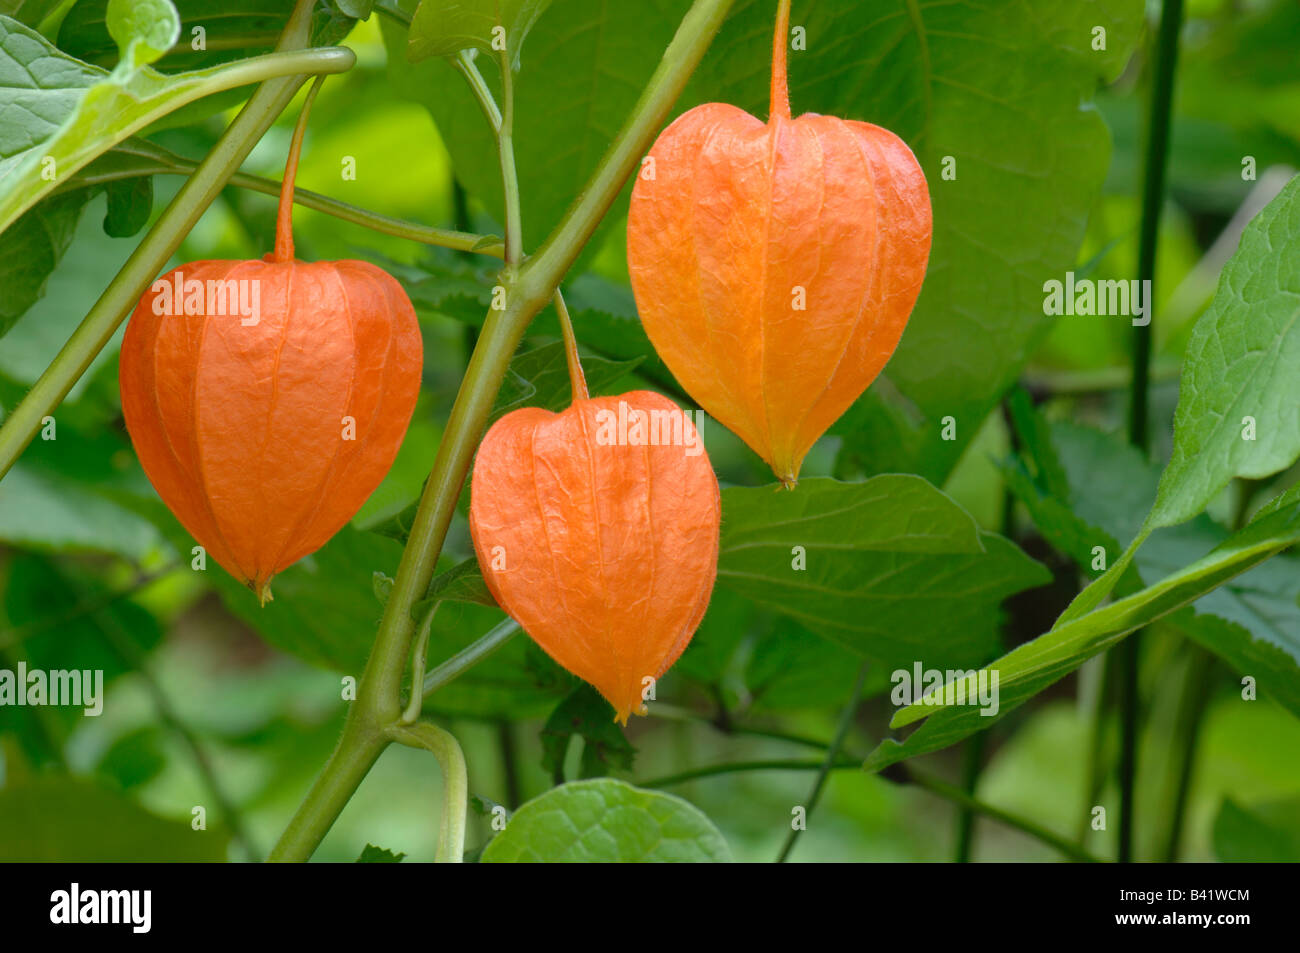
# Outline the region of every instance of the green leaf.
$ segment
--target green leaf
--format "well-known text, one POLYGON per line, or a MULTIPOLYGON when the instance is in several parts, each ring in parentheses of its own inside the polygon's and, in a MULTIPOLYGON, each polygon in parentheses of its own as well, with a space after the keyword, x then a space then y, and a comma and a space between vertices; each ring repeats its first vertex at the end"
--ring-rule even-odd
POLYGON ((393 578, 380 571, 375 571, 372 575, 372 588, 375 595, 381 606, 385 606, 390 594, 395 581, 393 578))
MULTIPOLYGON (((0 115, 6 117, 0 135, 0 232, 6 229, 62 181, 120 141, 188 103, 238 84, 240 75, 232 65, 168 76, 144 65, 160 35, 152 30, 132 43, 133 54, 111 72, 67 56, 34 31, 15 20, 0 15, 0 115)), ((121 29, 145 24, 131 21, 119 25, 121 29)))
MULTIPOLYGON (((1024 475, 1030 463, 1006 468, 1010 482, 1044 535, 1085 569, 1090 567, 1091 547, 1104 544, 1111 560, 1119 550, 1115 540, 1132 538, 1141 526, 1148 500, 1154 497, 1159 471, 1121 437, 1064 422, 1053 422, 1036 454, 1060 460, 1066 495, 1058 499, 1024 475)), ((1255 677, 1259 690, 1300 716, 1300 570, 1300 560, 1282 554, 1236 578, 1168 618, 1169 624, 1226 660, 1240 673, 1255 677)), ((1157 530, 1136 555, 1130 579, 1118 588, 1126 595, 1141 588, 1144 580, 1154 581, 1172 574, 1227 539, 1228 532, 1203 515, 1183 527, 1157 530)))
POLYGON ((593 687, 584 683, 575 688, 553 711, 541 731, 542 768, 550 774, 562 770, 572 737, 577 736, 584 740, 580 769, 582 778, 603 777, 613 770, 632 770, 636 750, 627 739, 621 726, 616 722, 613 708, 593 687))
POLYGON ((374 8, 374 0, 335 0, 338 7, 343 13, 352 18, 359 20, 367 19, 374 8))
POLYGON ((360 863, 400 863, 406 855, 405 853, 395 853, 387 849, 368 844, 355 862, 360 863))
POLYGON ((120 52, 120 59, 128 71, 155 62, 177 41, 180 31, 180 19, 170 0, 109 0, 107 7, 107 27, 120 52))
POLYGON ((434 601, 448 600, 475 603, 492 608, 498 606, 482 575, 475 556, 471 556, 450 569, 435 576, 425 597, 412 610, 413 617, 422 618, 424 613, 434 601))
POLYGON ((365 666, 381 614, 373 593, 373 573, 395 574, 401 555, 401 547, 391 540, 346 526, 323 547, 273 578, 271 585, 273 599, 262 607, 255 595, 209 558, 206 572, 228 609, 274 646, 316 666, 344 673, 359 674, 365 666))
POLYGON ((72 778, 51 776, 38 778, 0 789, 0 862, 71 862, 82 863, 115 862, 220 862, 226 860, 228 835, 220 829, 193 830, 187 817, 184 821, 160 818, 118 794, 72 778))
POLYGON ((0 286, 6 290, 0 300, 0 337, 4 334, 44 295, 49 277, 71 244, 84 206, 93 193, 82 190, 53 196, 25 213, 7 229, 0 232, 0 286))
POLYGON ((448 56, 463 50, 474 49, 494 58, 501 52, 506 52, 513 70, 519 70, 521 47, 530 29, 550 4, 550 0, 422 0, 412 19, 406 57, 413 63, 434 56, 448 56))
MULTIPOLYGON (((1300 503, 1257 518, 1206 556, 1146 589, 1072 620, 1058 623, 1053 630, 1013 650, 983 670, 985 680, 998 673, 999 708, 995 716, 982 716, 974 706, 944 706, 943 690, 931 694, 894 714, 890 727, 901 727, 927 717, 928 721, 902 743, 887 738, 867 757, 866 768, 875 771, 903 759, 946 747, 989 725, 1080 666, 1083 662, 1118 643, 1127 635, 1204 596, 1231 579, 1300 541, 1300 503)), ((965 682, 968 695, 981 673, 974 673, 950 683, 965 682)))
POLYGON ((1231 863, 1293 863, 1300 858, 1300 826, 1295 819, 1300 818, 1300 798, 1264 805, 1255 805, 1248 808, 1240 806, 1230 798, 1225 798, 1214 821, 1212 836, 1215 854, 1219 861, 1231 863))
MULTIPOLYGON (((543 654, 530 639, 521 633, 458 678, 441 688, 426 702, 425 712, 444 716, 495 719, 545 718, 560 699, 575 687, 576 680, 546 658, 547 669, 539 666, 532 653, 543 654)), ((507 618, 501 610, 464 602, 444 602, 437 614, 430 635, 428 659, 438 661, 445 660, 466 648, 507 618)))
POLYGON ((153 182, 150 176, 110 182, 107 186, 107 211, 103 224, 104 233, 112 237, 131 237, 146 225, 152 211, 153 195, 153 182))
POLYGON ((998 606, 1007 596, 1050 581, 1048 572, 1004 538, 981 531, 967 513, 922 478, 904 475, 884 475, 856 485, 825 479, 803 479, 793 492, 774 492, 771 487, 724 489, 718 584, 797 620, 809 629, 890 667, 908 667, 918 658, 936 666, 976 664, 992 656, 998 648, 998 606))
POLYGON ((1176 525, 1200 513, 1233 477, 1264 478, 1290 466, 1300 454, 1300 416, 1297 412, 1295 383, 1300 377, 1300 276, 1293 264, 1300 256, 1300 177, 1296 177, 1245 227, 1238 249, 1223 269, 1214 301, 1197 323, 1187 347, 1180 388, 1172 456, 1162 476, 1155 505, 1147 520, 1147 528, 1176 525), (1254 419, 1254 439, 1243 439, 1247 416, 1254 419))
POLYGON ((694 806, 675 796, 639 789, 618 780, 601 779, 575 782, 557 787, 523 805, 512 817, 504 830, 488 844, 481 857, 483 862, 730 862, 730 849, 710 820, 694 806))
MULTIPOLYGON (((517 356, 511 362, 505 383, 498 395, 490 420, 494 421, 509 412, 524 406, 536 406, 558 413, 572 403, 572 389, 563 342, 555 342, 517 356)), ((635 369, 641 360, 610 361, 600 358, 586 357, 581 360, 589 392, 593 396, 601 396, 635 369)))

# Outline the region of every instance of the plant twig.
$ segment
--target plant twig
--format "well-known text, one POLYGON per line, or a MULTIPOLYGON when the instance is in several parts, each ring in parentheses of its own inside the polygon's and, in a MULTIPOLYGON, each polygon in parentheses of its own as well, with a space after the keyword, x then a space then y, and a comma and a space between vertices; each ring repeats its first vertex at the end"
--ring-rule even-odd
MULTIPOLYGON (((863 687, 870 667, 868 662, 863 662, 860 666, 853 689, 840 717, 835 734, 827 750, 823 765, 808 796, 804 814, 805 822, 809 819, 818 802, 830 771, 838 759, 839 754, 858 708, 863 687)), ((789 856, 802 829, 793 826, 775 862, 783 864, 789 856)))
POLYGON ((463 753, 455 737, 449 732, 430 722, 423 721, 408 725, 393 726, 389 731, 390 738, 399 743, 431 752, 439 760, 444 779, 439 840, 434 862, 445 863, 463 863, 468 798, 467 771, 463 753))

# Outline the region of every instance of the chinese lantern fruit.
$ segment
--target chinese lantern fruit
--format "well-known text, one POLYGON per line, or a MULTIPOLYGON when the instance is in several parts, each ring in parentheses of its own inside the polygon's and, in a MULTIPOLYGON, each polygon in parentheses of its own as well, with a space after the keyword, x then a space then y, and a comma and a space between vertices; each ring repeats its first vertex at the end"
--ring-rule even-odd
POLYGON ((478 451, 471 484, 470 527, 479 563, 494 598, 557 663, 594 685, 611 704, 620 722, 641 707, 644 688, 668 669, 688 644, 707 607, 716 573, 720 519, 719 487, 690 418, 664 396, 640 390, 615 397, 578 399, 561 414, 529 407, 507 414, 489 430, 478 451))
POLYGON ((124 337, 120 361, 120 389, 126 425, 143 468, 163 501, 213 558, 266 602, 272 576, 320 547, 351 518, 387 473, 402 441, 419 393, 423 346, 414 310, 397 280, 379 268, 362 261, 304 262, 294 259, 290 219, 290 201, 302 126, 292 145, 281 201, 275 252, 261 260, 196 262, 180 266, 157 281, 138 303, 124 337))
POLYGON ((747 442, 788 486, 793 484, 809 448, 875 379, 894 351, 918 295, 926 269, 931 239, 931 209, 925 176, 908 146, 892 132, 872 124, 812 114, 790 118, 785 59, 789 4, 781 4, 774 43, 770 117, 767 124, 733 106, 711 102, 687 111, 661 133, 633 190, 628 223, 628 264, 638 309, 651 343, 682 385, 704 409, 747 442))

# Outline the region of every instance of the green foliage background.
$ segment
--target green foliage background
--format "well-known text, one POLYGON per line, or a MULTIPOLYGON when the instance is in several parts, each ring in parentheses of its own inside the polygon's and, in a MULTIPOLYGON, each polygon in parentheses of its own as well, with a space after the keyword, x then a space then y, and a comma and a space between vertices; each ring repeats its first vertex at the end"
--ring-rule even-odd
MULTIPOLYGON (((1114 764, 1114 724, 1092 735, 1105 647, 1162 607, 1150 588, 1173 576, 1190 605, 1153 622, 1143 643, 1139 856, 1161 854, 1192 686, 1205 701, 1181 855, 1185 859, 1300 859, 1300 566, 1294 558, 1296 477, 1300 274, 1300 159, 1300 77, 1292 70, 1300 16, 1293 2, 1193 1, 1184 33, 1156 287, 1151 460, 1123 439, 1131 327, 1124 318, 1044 316, 1042 283, 1070 271, 1100 279, 1134 277, 1150 32, 1137 0, 1041 6, 1028 0, 932 5, 794 0, 808 48, 790 59, 793 108, 877 122, 905 137, 926 169, 935 211, 934 253, 922 295, 899 349, 880 380, 813 450, 796 493, 773 495, 762 463, 718 424, 703 432, 725 492, 719 584, 699 634, 659 689, 652 715, 619 731, 596 698, 522 636, 431 698, 425 710, 461 738, 481 812, 471 818, 470 848, 490 841, 494 804, 511 811, 540 795, 480 858, 772 859, 823 751, 865 661, 866 689, 843 754, 874 769, 930 750, 917 771, 958 781, 970 732, 985 728, 976 796, 1110 857, 1115 833, 1087 829, 1090 807, 1117 803, 1107 770, 1089 791, 1088 764, 1114 764), (1003 663, 1004 707, 998 720, 943 710, 912 734, 889 697, 891 670, 982 666, 1047 632, 1003 663), (555 817, 592 820, 586 837, 545 850, 555 817), (676 780, 683 771, 755 760, 786 767, 676 780), (1270 423, 1250 447, 1235 439, 1234 417, 1249 412, 1270 423), (546 793, 555 782, 608 775, 666 794, 595 782, 546 793), (1075 627, 1048 630, 1088 582, 1075 627), (637 818, 604 838, 601 810, 637 818), (808 549, 808 570, 790 572, 793 545, 808 549), (1241 700, 1241 676, 1258 680, 1259 701, 1241 700), (1093 572, 1094 546, 1105 548, 1111 573, 1093 572), (1254 157, 1259 179, 1242 179, 1244 156, 1254 157), (1088 615, 1104 593, 1121 601, 1088 615)), ((368 258, 394 271, 416 303, 426 340, 425 390, 397 464, 349 528, 279 578, 266 609, 216 566, 190 571, 190 539, 155 497, 121 425, 114 339, 57 412, 57 440, 36 440, 0 485, 0 668, 104 668, 109 694, 103 717, 82 719, 78 710, 0 707, 0 859, 259 859, 274 841, 337 738, 344 712, 339 679, 361 673, 404 536, 494 283, 490 259, 419 246, 299 206, 294 225, 300 258, 368 258), (209 830, 190 830, 193 806, 207 806, 209 830)), ((407 0, 358 21, 369 4, 321 3, 314 34, 356 50, 358 66, 322 87, 299 170, 298 186, 393 217, 501 235, 502 196, 494 143, 461 77, 444 61, 405 62, 407 0)), ((195 102, 104 153, 0 234, 0 409, 11 409, 64 343, 181 179, 158 169, 207 153, 248 87, 195 102)), ((526 250, 536 249, 597 165, 689 5, 683 0, 552 0, 520 49, 515 128, 526 250)), ((955 809, 921 785, 855 768, 835 771, 794 860, 940 860, 953 856, 955 809)), ((657 387, 690 406, 641 332, 625 271, 626 191, 565 283, 593 394, 657 387)), ((395 747, 385 753, 316 855, 351 862, 371 843, 418 861, 432 859, 437 766, 425 755, 395 747)), ((182 46, 156 60, 153 82, 271 48, 289 6, 261 0, 179 0, 182 46), (218 6, 226 12, 201 55, 183 42, 218 6)), ((725 100, 765 117, 772 2, 739 0, 676 108, 725 100)), ((191 232, 174 260, 258 257, 273 245, 274 199, 229 186, 191 232)), ((88 64, 73 86, 99 82, 118 62, 102 1, 81 0, 54 26, 49 2, 0 0, 4 13, 88 64)), ((519 350, 497 406, 562 406, 568 389, 555 315, 548 308, 519 350)), ((470 582, 438 613, 429 659, 446 659, 504 618, 470 582)), ((973 859, 1060 859, 1042 842, 981 820, 973 859)), ((278 182, 297 108, 291 105, 243 169, 278 182)), ((440 569, 471 559, 463 499, 440 569)), ((0 140, 0 199, 26 160, 0 140)))

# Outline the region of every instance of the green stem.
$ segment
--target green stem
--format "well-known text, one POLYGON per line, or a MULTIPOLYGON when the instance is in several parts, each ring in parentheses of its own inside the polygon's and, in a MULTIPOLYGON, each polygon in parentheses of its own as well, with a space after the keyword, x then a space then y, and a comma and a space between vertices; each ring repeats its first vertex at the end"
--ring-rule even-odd
MULTIPOLYGON (((830 771, 838 760, 839 754, 858 708, 862 691, 869 669, 869 663, 863 662, 860 667, 849 700, 843 709, 833 738, 827 749, 825 759, 807 799, 804 817, 805 823, 810 818, 819 800, 830 771)), ((782 863, 787 860, 801 832, 800 828, 792 828, 775 862, 782 863)))
MULTIPOLYGON (((504 255, 503 244, 492 237, 456 230, 438 228, 384 215, 295 186, 293 203, 381 233, 424 244, 500 258, 504 255)), ((54 190, 56 194, 116 181, 160 174, 190 175, 197 164, 143 140, 135 140, 126 147, 119 147, 116 151, 146 158, 153 164, 138 163, 127 168, 115 168, 74 176, 66 185, 54 190)), ((243 173, 230 176, 229 185, 272 196, 279 196, 282 191, 282 181, 243 173)))
MULTIPOLYGON (((674 786, 698 779, 734 773, 765 771, 791 771, 822 770, 828 762, 824 759, 810 760, 784 759, 769 759, 742 762, 720 763, 692 769, 655 779, 636 782, 639 788, 660 788, 674 786)), ((862 760, 845 757, 830 763, 830 770, 861 769, 862 760)))
POLYGON ((490 127, 494 137, 500 136, 503 124, 503 117, 492 93, 476 64, 474 51, 465 50, 459 52, 451 61, 453 66, 464 76, 490 127))
MULTIPOLYGON (((1138 278, 1145 290, 1154 287, 1160 216, 1163 203, 1174 80, 1183 7, 1182 0, 1163 0, 1148 120, 1138 258, 1138 278)), ((1142 632, 1131 634, 1119 648, 1121 748, 1119 762, 1120 807, 1118 859, 1122 862, 1132 861, 1135 820, 1137 755, 1140 709, 1138 666, 1142 632)), ((1152 330, 1149 324, 1135 328, 1129 431, 1130 442, 1145 454, 1149 448, 1148 417, 1152 330)), ((1147 294, 1148 320, 1154 307, 1152 294, 1147 294)))
POLYGON ((514 106, 513 77, 507 52, 501 51, 500 58, 504 107, 498 134, 498 145, 504 193, 505 225, 505 260, 507 267, 516 266, 522 261, 522 227, 520 195, 513 146, 513 128, 514 106))
POLYGON ((440 763, 444 780, 440 832, 435 861, 439 863, 463 863, 468 798, 467 769, 462 750, 452 734, 429 722, 418 722, 411 725, 393 726, 388 733, 393 741, 433 753, 440 763))
MULTIPOLYGON (((908 778, 911 783, 929 792, 1024 833, 1050 846, 1071 859, 1084 862, 1099 862, 1099 859, 1034 822, 983 802, 967 794, 955 786, 909 770, 908 778)), ((729 774, 765 771, 792 771, 823 770, 826 760, 757 760, 713 765, 647 781, 638 782, 639 787, 656 789, 673 786, 702 778, 729 774)), ((831 770, 861 770, 861 758, 843 758, 831 763, 831 770)))
POLYGON ((434 603, 426 613, 416 636, 413 656, 410 682, 411 686, 408 702, 401 718, 401 724, 408 725, 415 723, 419 718, 423 705, 424 696, 416 687, 422 687, 425 674, 428 641, 432 623, 442 603, 440 599, 434 603))
POLYGON ((1043 842, 1075 861, 1088 862, 1100 862, 1098 858, 1062 837, 1036 823, 980 801, 958 787, 910 769, 907 776, 911 783, 927 791, 980 814, 1019 830, 1043 842))
MULTIPOLYGON (((961 789, 970 796, 974 795, 981 769, 984 746, 987 738, 987 731, 979 731, 964 744, 961 789)), ((973 845, 975 824, 975 812, 966 804, 958 811, 955 863, 967 863, 970 859, 973 845)))
POLYGON ((1173 802, 1168 812, 1169 824, 1162 853, 1164 862, 1178 862, 1185 819, 1196 763, 1196 754, 1202 725, 1214 683, 1216 656, 1195 644, 1189 644, 1188 658, 1177 715, 1177 732, 1174 747, 1177 763, 1173 802))
POLYGON ((493 653, 521 631, 519 625, 512 619, 506 619, 462 651, 445 661, 424 677, 423 686, 423 698, 428 698, 438 690, 493 653))
MULTIPOLYGON (((291 76, 270 79, 262 83, 216 145, 170 203, 37 382, 0 427, 0 479, 7 473, 39 430, 43 418, 52 413, 97 356, 202 215, 271 124, 291 100, 308 73, 335 72, 350 66, 355 56, 345 49, 303 51, 294 62, 301 72, 291 76)), ((308 21, 296 9, 284 36, 306 42, 308 21)), ((310 12, 310 0, 300 0, 299 6, 310 12)))
POLYGON ((361 704, 354 701, 338 744, 268 858, 270 862, 306 862, 349 801, 368 772, 390 741, 388 737, 376 730, 374 725, 353 716, 361 704))
POLYGON ((632 172, 707 47, 732 0, 695 0, 628 120, 580 197, 544 246, 545 251, 522 265, 515 276, 505 273, 506 307, 488 313, 454 404, 415 517, 343 738, 275 850, 283 856, 308 858, 343 804, 328 796, 341 784, 354 789, 370 766, 363 746, 378 727, 395 725, 400 715, 401 683, 413 633, 412 606, 426 594, 468 470, 514 352, 529 322, 544 306, 632 172), (356 758, 348 759, 347 746, 358 746, 356 758))
POLYGON ((588 400, 589 394, 581 364, 576 337, 569 312, 560 289, 556 287, 553 299, 561 329, 571 383, 572 401, 588 400))

